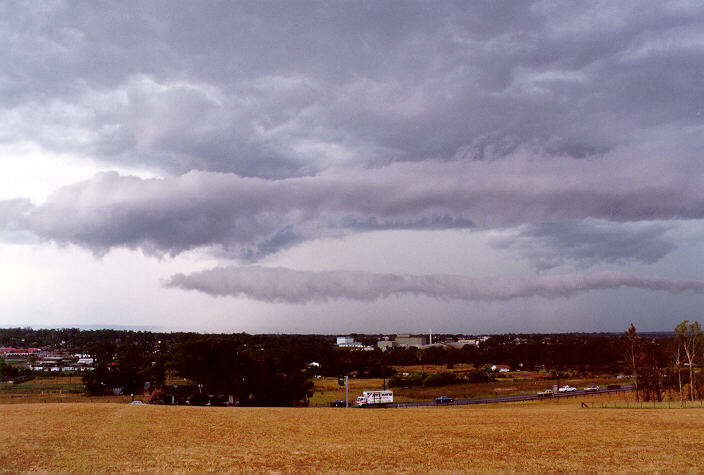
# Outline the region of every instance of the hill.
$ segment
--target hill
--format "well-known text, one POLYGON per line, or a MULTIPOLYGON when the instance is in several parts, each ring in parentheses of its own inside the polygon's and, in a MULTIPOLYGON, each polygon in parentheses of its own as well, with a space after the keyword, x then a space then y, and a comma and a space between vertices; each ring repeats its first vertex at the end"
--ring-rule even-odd
POLYGON ((578 402, 471 408, 462 407, 385 410, 314 408, 230 408, 143 406, 120 404, 60 404, 0 405, 3 429, 0 433, 0 467, 14 471, 85 472, 128 471, 268 471, 275 470, 298 471, 488 471, 582 471, 647 470, 688 471, 704 469, 704 420, 701 409, 580 409, 578 402))

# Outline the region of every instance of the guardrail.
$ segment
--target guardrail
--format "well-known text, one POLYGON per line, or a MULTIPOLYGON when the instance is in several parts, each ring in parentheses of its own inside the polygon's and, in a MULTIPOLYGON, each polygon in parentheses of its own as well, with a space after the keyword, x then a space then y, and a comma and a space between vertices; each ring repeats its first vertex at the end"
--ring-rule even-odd
POLYGON ((619 389, 609 389, 601 388, 597 391, 591 391, 577 390, 573 392, 558 393, 551 396, 539 396, 536 394, 524 394, 494 397, 488 398, 458 399, 451 402, 445 402, 439 403, 435 401, 426 401, 389 404, 385 407, 394 408, 423 407, 434 406, 432 407, 446 406, 484 404, 528 401, 539 400, 553 400, 553 399, 595 395, 621 392, 634 390, 632 385, 624 385, 619 389))

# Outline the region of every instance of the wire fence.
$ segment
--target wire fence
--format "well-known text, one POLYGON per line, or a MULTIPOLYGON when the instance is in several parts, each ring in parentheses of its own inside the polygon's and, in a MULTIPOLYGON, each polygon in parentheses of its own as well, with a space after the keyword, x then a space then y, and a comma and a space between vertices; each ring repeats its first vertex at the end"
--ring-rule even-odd
POLYGON ((582 402, 580 407, 588 409, 676 409, 699 408, 704 408, 704 400, 668 400, 659 401, 610 401, 588 402, 582 402))

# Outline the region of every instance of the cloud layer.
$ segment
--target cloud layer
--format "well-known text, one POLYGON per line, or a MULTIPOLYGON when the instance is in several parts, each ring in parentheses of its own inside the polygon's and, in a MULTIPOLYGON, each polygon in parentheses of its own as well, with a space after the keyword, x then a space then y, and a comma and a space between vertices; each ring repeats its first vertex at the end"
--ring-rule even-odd
POLYGON ((175 0, 166 8, 161 2, 92 2, 78 6, 59 2, 33 5, 5 1, 0 8, 0 31, 7 44, 0 51, 0 68, 7 72, 0 83, 1 142, 30 140, 49 148, 116 163, 137 163, 178 175, 194 169, 270 178, 310 175, 332 168, 387 164, 391 162, 457 158, 498 159, 522 147, 539 147, 555 156, 596 157, 619 146, 639 142, 642 133, 701 126, 704 7, 695 2, 619 2, 615 3, 491 2, 469 5, 465 2, 412 2, 380 4, 373 2, 333 2, 324 9, 314 2, 193 5, 175 0))
MULTIPOLYGON (((110 173, 100 174, 93 179, 57 190, 45 203, 36 206, 22 200, 0 201, 0 229, 29 232, 60 244, 77 244, 100 254, 114 247, 140 248, 146 252, 175 254, 198 247, 218 247, 244 258, 264 255, 305 239, 379 229, 431 229, 503 227, 542 222, 578 221, 590 218, 620 223, 646 220, 697 219, 704 217, 704 178, 683 174, 676 161, 668 163, 651 154, 647 170, 624 169, 618 156, 605 159, 598 168, 586 160, 539 157, 521 152, 498 162, 472 161, 406 163, 336 175, 269 180, 208 172, 191 172, 174 178, 143 179, 110 173)), ((652 236, 636 227, 621 232, 634 234, 631 239, 606 234, 606 244, 615 254, 620 252, 612 243, 625 239, 630 246, 641 240, 652 242, 652 236)), ((602 231, 588 223, 577 228, 576 241, 595 240, 602 231)), ((537 228, 525 234, 536 239, 551 234, 537 228)), ((599 245, 583 251, 599 258, 599 245)))
POLYGON ((78 244, 100 254, 114 247, 140 248, 149 253, 177 253, 197 247, 218 248, 250 260, 306 239, 377 229, 485 228, 527 225, 512 247, 521 249, 543 268, 555 264, 540 256, 546 249, 610 262, 625 258, 654 262, 678 245, 632 227, 604 229, 588 223, 700 219, 704 213, 701 149, 704 143, 703 6, 687 2, 580 5, 542 2, 468 4, 450 2, 393 4, 335 2, 324 10, 314 3, 211 4, 206 6, 176 1, 165 15, 159 2, 25 5, 9 2, 0 6, 0 30, 9 46, 0 50, 0 64, 7 73, 0 82, 1 143, 33 143, 57 153, 67 153, 107 164, 132 165, 164 177, 161 181, 104 175, 59 190, 40 206, 16 200, 0 204, 0 231, 25 231, 61 244, 78 244))
POLYGON ((297 303, 343 299, 371 301, 396 295, 410 294, 445 299, 455 299, 471 301, 500 301, 537 296, 545 298, 563 298, 589 291, 628 287, 673 293, 691 292, 704 294, 704 281, 682 281, 660 278, 640 277, 618 272, 608 272, 591 275, 558 275, 530 278, 513 278, 493 277, 476 278, 448 275, 410 275, 380 274, 352 271, 327 271, 315 272, 253 266, 249 267, 222 267, 186 275, 178 274, 171 277, 164 285, 171 287, 200 291, 213 296, 242 296, 266 302, 297 303))
MULTIPOLYGON (((499 300, 526 295, 571 295, 583 288, 630 286, 675 289, 687 283, 632 277, 639 274, 700 279, 704 217, 704 4, 688 1, 555 2, 550 0, 472 2, 447 0, 390 2, 222 2, 160 1, 24 2, 12 0, 0 3, 0 185, 0 253, 17 243, 57 244, 59 255, 74 245, 100 256, 122 247, 161 257, 180 255, 184 268, 165 270, 164 275, 221 265, 255 263, 291 268, 376 270, 382 274, 340 273, 335 289, 304 273, 290 274, 289 287, 308 282, 320 297, 309 296, 304 289, 266 297, 264 277, 277 286, 287 271, 248 270, 261 273, 261 298, 286 301, 333 298, 368 299, 416 293, 451 299, 499 300), (559 267, 571 275, 589 266, 593 276, 564 276, 503 283, 493 280, 470 282, 462 277, 411 277, 398 273, 517 275, 559 267), (385 294, 364 287, 372 280, 385 294), (603 270, 622 270, 625 274, 599 274, 603 270), (349 243, 364 240, 362 252, 349 243), (334 242, 325 258, 319 250, 334 242)), ((673 308, 690 318, 700 297, 669 297, 646 309, 653 322, 673 308)), ((564 308, 577 319, 604 310, 605 299, 595 298, 585 307, 564 308)), ((640 312, 634 302, 613 300, 607 310, 624 315, 640 312)), ((18 264, 4 273, 5 285, 26 267, 18 264)), ((544 316, 562 303, 526 310, 544 316)), ((106 270, 104 288, 115 287, 116 273, 106 270)), ((451 312, 452 303, 431 301, 437 310, 451 312)), ((66 265, 57 275, 72 277, 75 269, 66 265)), ((388 314, 408 315, 400 304, 388 314)))

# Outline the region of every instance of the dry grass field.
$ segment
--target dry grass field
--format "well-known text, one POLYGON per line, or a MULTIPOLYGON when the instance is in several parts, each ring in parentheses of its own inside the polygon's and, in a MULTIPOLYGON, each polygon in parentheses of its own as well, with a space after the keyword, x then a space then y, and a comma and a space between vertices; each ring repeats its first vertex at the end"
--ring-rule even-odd
POLYGON ((298 409, 137 406, 122 404, 1 404, 0 467, 5 472, 50 471, 91 472, 122 471, 393 471, 416 472, 439 471, 678 471, 704 471, 704 409, 580 409, 578 400, 569 402, 465 407, 401 409, 353 409, 307 408, 298 409))

